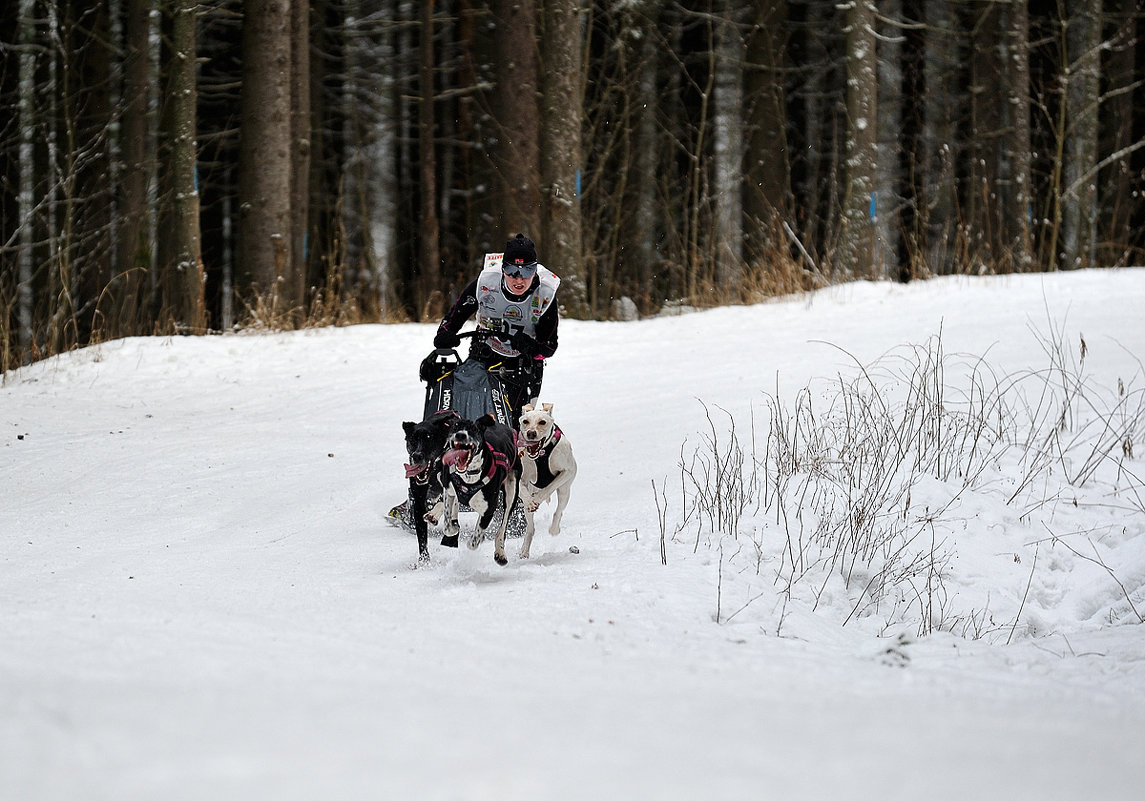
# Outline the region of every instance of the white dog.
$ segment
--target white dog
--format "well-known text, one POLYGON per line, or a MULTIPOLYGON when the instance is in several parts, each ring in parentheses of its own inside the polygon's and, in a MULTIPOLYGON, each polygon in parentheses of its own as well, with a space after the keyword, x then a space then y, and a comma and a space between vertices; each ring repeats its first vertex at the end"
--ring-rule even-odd
POLYGON ((556 494, 557 501, 549 531, 552 536, 559 534, 562 516, 570 495, 570 486, 577 472, 577 466, 569 440, 556 425, 551 414, 553 404, 545 403, 539 408, 529 405, 524 406, 519 420, 520 434, 519 443, 522 469, 521 482, 521 494, 527 525, 520 552, 520 558, 528 558, 534 531, 534 513, 542 503, 556 494))

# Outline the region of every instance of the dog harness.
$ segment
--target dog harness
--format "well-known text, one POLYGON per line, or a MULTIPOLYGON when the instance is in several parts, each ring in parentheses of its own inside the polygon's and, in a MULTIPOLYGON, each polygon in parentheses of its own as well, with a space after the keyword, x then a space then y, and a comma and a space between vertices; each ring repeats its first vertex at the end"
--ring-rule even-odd
MULTIPOLYGON (((461 479, 463 475, 468 475, 472 471, 461 471, 452 475, 451 481, 459 498, 462 503, 468 504, 470 500, 481 488, 495 480, 502 480, 512 467, 513 461, 508 455, 489 446, 490 464, 484 475, 480 480, 473 483, 468 483, 461 479)), ((513 445, 515 450, 517 443, 517 433, 513 431, 513 445)))
MULTIPOLYGON (((551 470, 549 462, 552 451, 561 438, 562 433, 559 427, 555 427, 547 442, 534 460, 537 470, 536 488, 543 489, 550 485, 556 478, 556 474, 551 470)), ((519 454, 525 455, 526 451, 522 449, 519 454)))

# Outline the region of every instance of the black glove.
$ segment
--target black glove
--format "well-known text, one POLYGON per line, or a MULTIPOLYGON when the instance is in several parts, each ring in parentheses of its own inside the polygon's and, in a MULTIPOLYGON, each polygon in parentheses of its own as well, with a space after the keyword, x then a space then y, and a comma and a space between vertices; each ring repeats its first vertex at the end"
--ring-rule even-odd
POLYGON ((461 342, 461 338, 456 334, 443 328, 438 330, 433 342, 435 347, 443 349, 456 348, 461 342))
POLYGON ((520 352, 523 356, 531 358, 536 356, 538 352, 538 344, 534 338, 523 332, 518 332, 513 335, 510 341, 514 349, 520 352))

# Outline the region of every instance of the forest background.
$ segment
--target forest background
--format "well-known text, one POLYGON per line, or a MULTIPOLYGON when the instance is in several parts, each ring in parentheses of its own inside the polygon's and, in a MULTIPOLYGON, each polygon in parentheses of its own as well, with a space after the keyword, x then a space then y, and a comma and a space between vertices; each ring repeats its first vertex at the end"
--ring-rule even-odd
POLYGON ((1145 232, 1145 12, 1136 0, 1059 0, 1040 4, 999 0, 299 0, 7 0, 0 13, 0 372, 78 346, 121 336, 436 318, 477 270, 482 256, 519 231, 535 238, 543 262, 561 275, 564 313, 600 319, 656 314, 671 306, 737 303, 836 282, 1141 264, 1145 232))

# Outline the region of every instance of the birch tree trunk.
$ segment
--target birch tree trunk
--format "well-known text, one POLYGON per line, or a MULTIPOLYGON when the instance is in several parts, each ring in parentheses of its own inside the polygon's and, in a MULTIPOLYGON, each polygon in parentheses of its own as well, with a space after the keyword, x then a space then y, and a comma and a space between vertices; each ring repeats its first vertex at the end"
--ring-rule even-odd
POLYGON ((851 0, 846 7, 846 93, 847 125, 845 155, 845 187, 842 205, 842 226, 836 264, 847 274, 854 277, 873 276, 873 244, 872 207, 875 201, 875 177, 878 163, 877 148, 877 65, 875 43, 875 11, 871 0, 851 0))
POLYGON ((1004 82, 1009 94, 1005 105, 1009 138, 1006 148, 1008 190, 1004 218, 1007 222, 1008 244, 1015 270, 1025 272, 1033 269, 1032 220, 1032 163, 1029 37, 1028 6, 1026 0, 1011 0, 1007 9, 1006 43, 1007 61, 1007 78, 1004 82))
POLYGON ((34 142, 36 137, 35 112, 35 80, 36 58, 34 54, 35 28, 33 17, 34 0, 20 0, 18 41, 21 46, 19 60, 18 110, 20 122, 18 212, 19 218, 18 253, 16 258, 18 283, 16 292, 17 314, 17 331, 16 342, 23 351, 35 345, 33 280, 34 260, 34 232, 33 217, 35 205, 35 173, 34 142))
POLYGON ((738 20, 740 16, 737 0, 729 0, 723 6, 715 27, 715 73, 713 91, 713 161, 714 229, 713 256, 716 285, 723 291, 738 291, 743 281, 743 240, 744 236, 742 188, 743 183, 744 121, 743 75, 745 47, 738 20))

